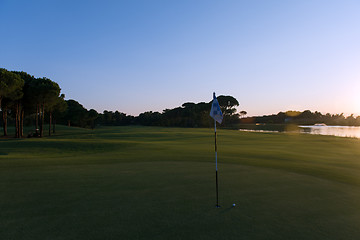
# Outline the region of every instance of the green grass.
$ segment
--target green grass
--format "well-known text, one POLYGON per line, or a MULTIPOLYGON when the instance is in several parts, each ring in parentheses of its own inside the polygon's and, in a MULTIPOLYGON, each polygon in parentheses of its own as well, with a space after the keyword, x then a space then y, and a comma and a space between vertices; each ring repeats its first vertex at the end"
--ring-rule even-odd
POLYGON ((214 141, 212 129, 193 129, 138 127, 111 127, 92 130, 75 128, 59 127, 56 135, 50 138, 12 139, 0 139, 0 239, 203 239, 360 239, 360 139, 278 133, 251 133, 219 129, 218 134, 219 178, 220 209, 215 209, 215 186, 214 141), (237 203, 236 208, 231 208, 232 203, 237 203))

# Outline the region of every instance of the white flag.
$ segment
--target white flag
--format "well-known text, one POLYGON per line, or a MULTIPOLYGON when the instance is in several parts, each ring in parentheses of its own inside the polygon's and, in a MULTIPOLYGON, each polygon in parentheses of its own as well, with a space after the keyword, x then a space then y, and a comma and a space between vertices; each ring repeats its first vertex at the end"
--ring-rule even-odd
POLYGON ((221 124, 221 123, 223 119, 223 115, 220 108, 218 101, 215 95, 215 93, 213 93, 213 100, 211 109, 210 114, 211 117, 219 123, 221 124))

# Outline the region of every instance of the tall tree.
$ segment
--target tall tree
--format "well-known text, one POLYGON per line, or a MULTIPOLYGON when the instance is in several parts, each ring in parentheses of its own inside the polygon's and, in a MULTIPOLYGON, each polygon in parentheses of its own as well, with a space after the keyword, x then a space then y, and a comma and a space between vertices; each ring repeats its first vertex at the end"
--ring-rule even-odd
POLYGON ((88 112, 87 111, 81 104, 74 100, 70 99, 71 100, 66 100, 67 106, 68 104, 67 109, 64 117, 66 122, 68 126, 72 126, 85 127, 86 125, 86 120, 88 112))
POLYGON ((23 132, 24 118, 28 115, 35 113, 36 109, 36 96, 33 94, 37 93, 33 91, 32 92, 31 85, 36 79, 35 77, 25 72, 21 71, 22 72, 16 71, 12 72, 20 76, 24 81, 24 85, 22 89, 23 95, 23 97, 19 100, 20 104, 20 119, 19 117, 20 124, 19 129, 20 127, 20 133, 21 137, 23 136, 23 132))
POLYGON ((236 112, 236 108, 235 107, 239 106, 239 103, 234 97, 230 96, 226 96, 220 95, 222 96, 218 96, 217 98, 222 111, 225 116, 227 115, 229 116, 235 113, 236 112))
POLYGON ((243 110, 244 111, 240 111, 240 115, 241 117, 245 117, 247 114, 247 112, 243 110))
POLYGON ((42 137, 44 132, 44 124, 45 110, 51 109, 50 108, 54 105, 55 105, 58 98, 60 94, 60 90, 61 90, 59 86, 56 82, 54 82, 49 79, 44 77, 44 78, 37 79, 35 83, 35 87, 37 87, 38 94, 38 101, 40 117, 40 137, 42 137))
POLYGON ((0 71, 0 106, 2 110, 3 116, 3 124, 4 136, 7 136, 7 113, 8 107, 3 104, 2 103, 2 102, 4 98, 8 98, 8 103, 11 103, 12 100, 18 100, 17 98, 19 95, 22 88, 24 84, 24 81, 17 75, 5 69, 1 68, 0 71))
POLYGON ((220 95, 222 96, 217 97, 220 107, 224 116, 223 124, 221 125, 226 126, 228 126, 239 121, 239 114, 236 114, 236 107, 239 106, 239 103, 234 97, 230 96, 226 96, 220 95))
POLYGON ((66 94, 61 94, 60 97, 57 98, 55 103, 54 104, 49 106, 48 108, 49 114, 49 136, 51 136, 51 126, 53 126, 52 132, 55 133, 56 123, 57 118, 61 117, 65 112, 67 108, 67 104, 65 100, 64 101, 65 95, 66 94))
POLYGON ((12 107, 13 111, 15 114, 15 137, 17 138, 21 138, 23 134, 22 132, 21 123, 21 118, 23 107, 21 100, 23 96, 22 88, 20 88, 13 92, 14 93, 10 96, 13 101, 12 107))
POLYGON ((28 84, 24 85, 26 86, 26 90, 28 93, 28 96, 26 93, 25 95, 30 97, 28 99, 30 103, 33 108, 33 110, 35 113, 35 130, 38 135, 39 133, 39 127, 40 109, 42 94, 41 89, 41 81, 43 81, 39 78, 35 78, 28 82, 28 84))
POLYGON ((98 116, 98 112, 96 110, 92 109, 91 108, 88 112, 88 118, 89 124, 92 130, 93 129, 95 128, 95 118, 96 120, 98 116))
POLYGON ((65 113, 68 105, 67 104, 65 100, 64 101, 65 96, 66 95, 62 94, 61 95, 58 99, 58 101, 56 105, 55 104, 55 109, 53 113, 54 122, 53 127, 53 133, 57 132, 56 131, 55 129, 56 127, 57 119, 61 118, 65 113))

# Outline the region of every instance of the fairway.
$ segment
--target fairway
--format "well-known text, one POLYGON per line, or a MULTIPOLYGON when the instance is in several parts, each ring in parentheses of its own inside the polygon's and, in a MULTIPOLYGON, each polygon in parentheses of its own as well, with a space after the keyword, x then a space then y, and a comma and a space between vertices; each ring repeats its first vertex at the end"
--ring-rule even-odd
POLYGON ((213 129, 142 127, 104 127, 92 130, 59 126, 57 134, 51 138, 11 139, 0 139, 0 239, 197 239, 360 239, 360 140, 340 137, 276 133, 253 133, 218 129, 219 186, 219 200, 221 208, 215 208, 215 175, 214 136, 213 129), (231 207, 235 202, 236 208, 231 207))

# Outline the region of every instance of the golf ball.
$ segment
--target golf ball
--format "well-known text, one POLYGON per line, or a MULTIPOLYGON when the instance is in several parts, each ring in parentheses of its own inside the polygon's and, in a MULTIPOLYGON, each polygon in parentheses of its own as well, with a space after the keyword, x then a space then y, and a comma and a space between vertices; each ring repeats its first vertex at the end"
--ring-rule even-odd
POLYGON ((234 203, 231 205, 234 207, 237 205, 234 203))

